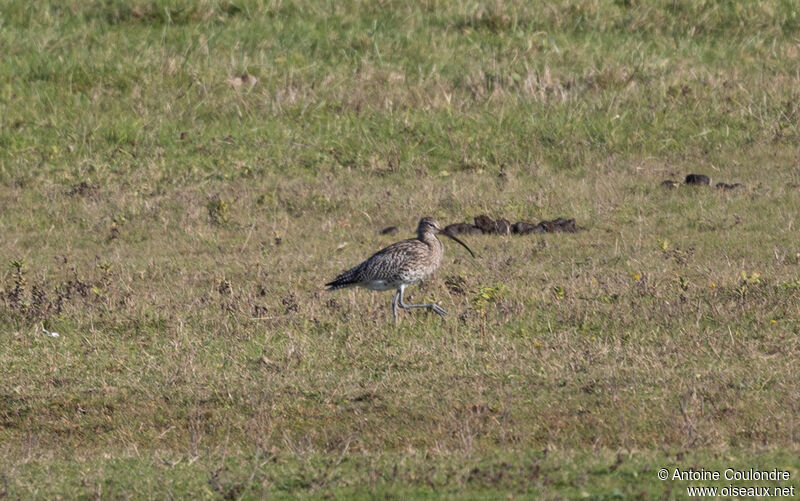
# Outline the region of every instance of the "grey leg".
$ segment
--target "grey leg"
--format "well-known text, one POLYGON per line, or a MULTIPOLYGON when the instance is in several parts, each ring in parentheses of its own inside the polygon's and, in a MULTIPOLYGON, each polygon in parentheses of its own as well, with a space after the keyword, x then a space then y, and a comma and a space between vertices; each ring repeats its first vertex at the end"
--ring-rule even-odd
POLYGON ((399 302, 399 306, 404 309, 421 308, 428 309, 442 316, 448 315, 444 309, 437 305, 432 303, 430 304, 405 304, 403 301, 403 293, 406 285, 402 285, 399 290, 398 295, 399 302))
POLYGON ((401 289, 398 289, 397 293, 394 296, 392 302, 392 306, 395 325, 397 325, 397 319, 398 321, 397 312, 397 304, 401 294, 401 289))

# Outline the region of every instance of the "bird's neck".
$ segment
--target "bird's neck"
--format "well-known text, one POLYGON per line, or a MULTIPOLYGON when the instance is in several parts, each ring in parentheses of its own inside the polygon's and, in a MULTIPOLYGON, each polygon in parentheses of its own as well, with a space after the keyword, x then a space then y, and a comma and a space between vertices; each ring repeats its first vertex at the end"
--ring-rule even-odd
POLYGON ((441 243, 435 234, 431 232, 426 232, 418 235, 418 239, 430 246, 436 247, 437 246, 441 246, 441 243))

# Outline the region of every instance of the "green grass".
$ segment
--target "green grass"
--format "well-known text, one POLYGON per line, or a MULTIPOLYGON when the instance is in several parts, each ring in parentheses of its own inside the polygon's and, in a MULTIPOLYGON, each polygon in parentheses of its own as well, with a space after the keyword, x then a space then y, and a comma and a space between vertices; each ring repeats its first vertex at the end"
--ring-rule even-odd
POLYGON ((660 468, 786 468, 799 488, 797 360, 800 353, 800 135, 800 19, 795 1, 720 2, 666 1, 446 2, 156 1, 6 2, 0 12, 0 437, 0 497, 292 497, 547 498, 686 497, 687 482, 657 480, 660 468), (436 300, 452 314, 444 320, 420 311, 403 313, 398 328, 391 323, 390 295, 357 290, 325 292, 321 284, 398 237, 377 234, 392 224, 410 237, 420 216, 432 215, 444 223, 467 221, 482 213, 515 221, 574 217, 585 231, 575 234, 465 237, 478 259, 450 244, 437 276, 408 291, 411 299, 436 300), (745 185, 736 191, 658 185, 694 172, 745 185))

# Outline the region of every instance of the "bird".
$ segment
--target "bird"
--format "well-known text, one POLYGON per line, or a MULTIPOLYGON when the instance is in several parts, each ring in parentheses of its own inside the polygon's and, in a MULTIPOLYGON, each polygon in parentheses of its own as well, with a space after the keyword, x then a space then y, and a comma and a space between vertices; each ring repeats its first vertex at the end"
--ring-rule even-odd
POLYGON ((357 286, 378 291, 397 289, 392 302, 392 307, 395 325, 398 321, 397 306, 406 310, 417 308, 424 308, 443 316, 447 315, 446 311, 436 304, 406 304, 403 300, 403 294, 407 286, 415 284, 431 275, 440 266, 444 250, 442 242, 437 238, 437 234, 445 235, 463 246, 474 259, 475 255, 465 243, 442 228, 436 220, 430 217, 423 217, 419 222, 417 228, 417 237, 397 242, 379 251, 358 265, 342 273, 326 285, 330 291, 357 286))

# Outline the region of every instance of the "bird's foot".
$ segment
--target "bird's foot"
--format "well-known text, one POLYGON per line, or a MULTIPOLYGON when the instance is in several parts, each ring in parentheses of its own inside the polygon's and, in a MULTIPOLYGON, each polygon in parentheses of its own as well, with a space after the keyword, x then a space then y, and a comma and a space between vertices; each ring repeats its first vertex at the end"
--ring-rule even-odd
POLYGON ((445 316, 447 315, 447 311, 435 304, 431 304, 430 309, 441 316, 445 316))

